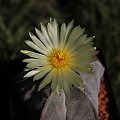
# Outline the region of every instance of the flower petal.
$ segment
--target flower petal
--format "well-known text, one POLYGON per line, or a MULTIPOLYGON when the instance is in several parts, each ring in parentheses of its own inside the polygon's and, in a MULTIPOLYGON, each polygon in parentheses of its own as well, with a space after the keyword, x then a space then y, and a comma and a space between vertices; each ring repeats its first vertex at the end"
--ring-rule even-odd
POLYGON ((36 53, 31 51, 25 50, 21 50, 22 53, 27 55, 33 58, 43 59, 47 59, 47 56, 46 56, 42 54, 36 53))
POLYGON ((54 69, 52 69, 45 77, 40 84, 38 88, 38 92, 39 91, 42 89, 51 82, 54 72, 54 69))
POLYGON ((88 74, 92 74, 93 72, 92 73, 92 68, 90 64, 73 64, 73 66, 71 66, 71 70, 72 69, 79 73, 79 72, 83 72, 88 74))
POLYGON ((29 32, 29 34, 32 40, 36 45, 37 46, 41 49, 45 51, 47 54, 49 51, 43 43, 35 36, 34 35, 33 33, 29 32))
POLYGON ((79 50, 81 51, 82 49, 85 50, 83 49, 90 50, 88 49, 91 48, 89 49, 94 48, 92 47, 94 43, 92 42, 94 37, 95 36, 91 37, 87 37, 87 34, 85 34, 81 35, 75 42, 69 44, 68 49, 69 49, 69 53, 72 53, 74 50, 75 52, 79 50), (87 48, 87 46, 88 44, 89 48, 87 48), (83 47, 85 47, 86 45, 86 48, 83 47))
POLYGON ((29 68, 25 68, 24 71, 29 71, 30 69, 29 68))
POLYGON ((59 32, 58 34, 59 30, 59 29, 57 21, 54 19, 52 23, 52 20, 49 24, 48 22, 47 29, 48 29, 48 33, 55 48, 58 48, 59 40, 59 32))
POLYGON ((65 45, 66 37, 65 39, 66 35, 66 24, 64 22, 61 26, 60 37, 60 48, 61 48, 65 45))
POLYGON ((84 89, 83 82, 83 80, 80 75, 79 75, 75 72, 74 71, 72 75, 71 73, 71 76, 73 80, 73 85, 81 89, 82 91, 84 89))
POLYGON ((74 24, 74 20, 72 20, 67 26, 67 28, 65 23, 64 22, 61 26, 60 37, 60 48, 64 48, 66 42, 70 33, 72 29, 74 24))
POLYGON ((63 81, 62 69, 58 69, 57 72, 57 87, 56 91, 59 92, 60 91, 62 87, 63 81))
POLYGON ((65 70, 63 70, 63 87, 62 85, 65 95, 70 96, 70 89, 72 86, 72 82, 69 80, 72 79, 68 76, 70 76, 69 73, 65 72, 65 70))
POLYGON ((67 76, 70 83, 71 83, 76 87, 80 88, 82 91, 83 87, 83 80, 80 75, 75 72, 74 70, 70 69, 67 70, 68 73, 65 75, 69 75, 67 76))
POLYGON ((80 26, 76 26, 72 31, 70 34, 70 35, 67 42, 65 46, 65 48, 70 48, 76 41, 84 32, 84 29, 81 29, 80 26))
POLYGON ((41 32, 41 31, 35 28, 36 33, 39 38, 46 47, 50 50, 54 47, 53 46, 49 44, 44 36, 41 32))
POLYGON ((66 96, 70 96, 70 89, 72 86, 73 85, 66 80, 68 79, 64 79, 63 82, 63 89, 66 96))
POLYGON ((56 39, 57 45, 58 48, 59 40, 59 28, 58 23, 55 18, 53 21, 52 27, 53 25, 54 34, 56 35, 54 35, 56 39))
POLYGON ((87 57, 80 56, 82 57, 71 58, 71 61, 69 61, 71 66, 73 64, 74 65, 75 63, 75 65, 88 64, 92 62, 97 60, 97 58, 92 56, 91 57, 87 56, 89 57, 85 56, 87 57))
POLYGON ((28 63, 26 67, 32 69, 37 68, 41 66, 48 65, 50 64, 49 61, 45 60, 36 60, 36 61, 28 63))
POLYGON ((31 63, 32 62, 40 62, 42 60, 48 60, 44 58, 37 59, 29 58, 25 59, 21 62, 31 63))
POLYGON ((41 30, 49 45, 53 47, 53 45, 48 35, 48 33, 44 25, 41 23, 41 30))
POLYGON ((55 69, 52 80, 51 85, 52 92, 53 90, 54 92, 57 86, 57 69, 55 69))
POLYGON ((87 44, 91 42, 92 42, 95 37, 96 36, 91 36, 93 37, 87 37, 87 38, 83 43, 83 44, 87 44))
MULTIPOLYGON (((84 53, 90 50, 92 47, 94 43, 92 41, 91 43, 82 45, 81 46, 76 44, 78 46, 74 47, 76 46, 71 47, 70 51, 68 52, 73 53, 77 53, 84 52, 84 53)), ((94 50, 95 50, 95 49, 94 48, 94 50)))
POLYGON ((42 71, 41 69, 41 72, 34 76, 33 81, 38 80, 39 80, 47 74, 52 68, 50 65, 48 65, 44 67, 42 71))
POLYGON ((35 50, 43 54, 48 55, 46 52, 37 46, 32 42, 28 40, 24 42, 26 43, 26 44, 35 50))
POLYGON ((66 85, 67 83, 68 87, 71 87, 72 83, 75 87, 81 87, 79 88, 83 89, 83 81, 79 74, 76 73, 75 70, 71 69, 72 68, 65 67, 63 71, 63 80, 65 81, 66 79, 66 85))
POLYGON ((58 36, 56 32, 57 28, 56 30, 52 28, 54 27, 52 26, 49 22, 47 26, 48 32, 48 33, 52 41, 54 48, 58 48, 58 36))
POLYGON ((33 70, 27 73, 24 77, 24 78, 29 77, 31 77, 35 75, 40 72, 40 71, 36 69, 37 70, 33 70))
POLYGON ((91 60, 93 60, 95 55, 99 52, 97 51, 96 51, 93 49, 89 49, 84 51, 77 50, 79 51, 75 51, 71 54, 70 55, 70 59, 71 61, 74 60, 72 61, 76 60, 82 62, 80 61, 88 60, 86 61, 91 60))

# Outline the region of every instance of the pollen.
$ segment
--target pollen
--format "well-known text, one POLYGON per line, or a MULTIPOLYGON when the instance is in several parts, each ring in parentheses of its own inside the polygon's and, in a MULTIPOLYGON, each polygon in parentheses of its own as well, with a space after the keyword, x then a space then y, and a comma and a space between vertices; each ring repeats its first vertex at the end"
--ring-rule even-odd
POLYGON ((69 62, 69 58, 67 52, 64 51, 59 49, 55 49, 51 52, 50 57, 50 61, 52 65, 56 68, 60 68, 66 66, 69 62))

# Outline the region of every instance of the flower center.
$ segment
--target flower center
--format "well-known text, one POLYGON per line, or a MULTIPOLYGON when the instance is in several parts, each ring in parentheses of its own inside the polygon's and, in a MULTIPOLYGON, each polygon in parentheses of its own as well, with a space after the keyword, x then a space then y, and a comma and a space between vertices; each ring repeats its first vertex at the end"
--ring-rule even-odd
POLYGON ((58 49, 54 49, 50 55, 50 60, 53 66, 57 68, 60 68, 66 65, 67 63, 68 65, 68 55, 65 51, 58 49))

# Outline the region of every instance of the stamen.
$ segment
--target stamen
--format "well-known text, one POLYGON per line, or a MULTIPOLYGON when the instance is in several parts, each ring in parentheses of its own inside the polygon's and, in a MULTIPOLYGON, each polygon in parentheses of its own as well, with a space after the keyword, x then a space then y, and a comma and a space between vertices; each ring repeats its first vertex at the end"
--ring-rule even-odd
POLYGON ((57 68, 60 68, 68 64, 68 55, 65 51, 58 49, 54 49, 52 53, 50 55, 50 61, 53 66, 57 68))

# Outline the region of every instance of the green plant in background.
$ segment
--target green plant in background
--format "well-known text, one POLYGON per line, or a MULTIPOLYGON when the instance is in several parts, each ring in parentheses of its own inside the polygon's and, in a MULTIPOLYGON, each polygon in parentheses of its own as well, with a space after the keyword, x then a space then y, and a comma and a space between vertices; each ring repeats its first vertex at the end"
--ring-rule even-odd
POLYGON ((40 21, 40 20, 45 22, 48 21, 49 15, 55 16, 59 14, 60 17, 60 13, 59 10, 57 11, 54 6, 56 5, 55 2, 53 4, 52 2, 48 0, 44 1, 44 0, 40 2, 39 0, 9 0, 11 1, 5 0, 1 0, 0 3, 0 60, 5 60, 7 61, 16 59, 21 57, 21 55, 19 52, 20 49, 26 47, 23 45, 23 41, 27 38, 26 33, 34 26, 38 25, 40 21))
POLYGON ((20 45, 22 41, 22 38, 23 40, 25 35, 25 31, 27 31, 29 23, 26 21, 23 22, 23 17, 27 14, 29 14, 30 10, 31 10, 33 5, 32 6, 32 2, 28 3, 30 4, 24 4, 26 5, 22 8, 19 8, 19 9, 15 6, 19 6, 20 2, 20 1, 15 2, 15 1, 8 2, 7 5, 5 1, 0 1, 0 9, 1 7, 0 14, 0 59, 3 60, 11 60, 15 59, 17 55, 17 51, 19 50, 21 46, 20 45), (12 7, 13 6, 15 7, 12 7), (22 21, 22 24, 21 23, 22 21))
MULTIPOLYGON (((120 67, 120 21, 120 1, 118 0, 99 0, 101 1, 95 0, 65 0, 67 1, 61 0, 9 0, 11 1, 5 0, 1 0, 0 3, 0 60, 12 60, 17 58, 20 57, 19 50, 26 48, 23 44, 25 39, 27 39, 26 32, 30 31, 33 27, 38 26, 40 21, 44 22, 45 24, 48 20, 50 16, 56 18, 60 23, 64 20, 65 21, 69 21, 74 18, 76 22, 76 24, 81 24, 82 27, 87 26, 87 30, 88 35, 94 33, 96 42, 96 46, 101 49, 100 50, 103 54, 104 59, 107 67, 107 71, 109 76, 112 87, 113 88, 117 103, 118 106, 120 106, 120 96, 119 92, 120 82, 120 71, 119 73, 120 67), (90 33, 88 31, 92 31, 90 33)), ((120 114, 120 107, 118 107, 119 111, 120 114)))

